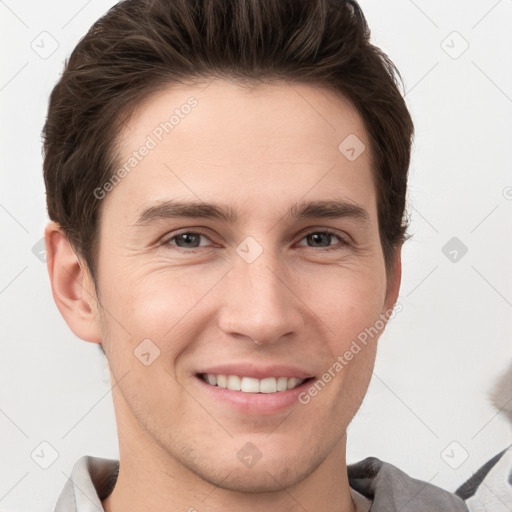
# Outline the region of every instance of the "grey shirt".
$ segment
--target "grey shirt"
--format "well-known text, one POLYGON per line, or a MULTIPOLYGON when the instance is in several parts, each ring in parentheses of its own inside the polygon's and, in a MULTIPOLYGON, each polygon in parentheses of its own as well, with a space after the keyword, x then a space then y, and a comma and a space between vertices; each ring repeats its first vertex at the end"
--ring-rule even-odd
MULTIPOLYGON (((373 457, 369 457, 359 462, 347 466, 349 482, 353 499, 359 512, 468 512, 466 505, 458 496, 428 483, 412 478, 394 466, 373 457)), ((84 455, 75 465, 72 473, 61 494, 56 505, 55 512, 104 512, 101 502, 112 492, 118 475, 119 461, 84 455)))

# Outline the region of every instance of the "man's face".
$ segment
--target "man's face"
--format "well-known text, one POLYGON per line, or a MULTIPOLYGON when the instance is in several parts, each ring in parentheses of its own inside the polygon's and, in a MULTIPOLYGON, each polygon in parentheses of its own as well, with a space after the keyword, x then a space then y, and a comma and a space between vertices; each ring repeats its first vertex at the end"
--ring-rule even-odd
POLYGON ((246 491, 271 490, 293 485, 330 460, 344 464, 345 432, 366 391, 374 363, 377 335, 360 351, 312 397, 307 391, 350 347, 352 342, 392 307, 397 294, 389 292, 378 228, 376 196, 372 176, 369 141, 360 117, 350 103, 320 89, 304 85, 268 85, 247 89, 217 79, 207 86, 175 87, 150 98, 138 109, 120 136, 119 166, 130 170, 103 200, 97 274, 100 305, 98 317, 115 385, 113 394, 119 428, 121 458, 135 454, 142 467, 157 464, 170 473, 187 470, 218 486, 246 491), (171 208, 178 203, 195 203, 194 216, 185 215, 187 207, 171 208), (295 389, 280 390, 296 384, 291 378, 312 378, 295 389), (327 208, 307 208, 308 203, 328 202, 327 208), (205 205, 215 205, 226 217, 213 214, 205 205), (253 392, 223 388, 226 379, 228 387, 239 385, 253 392), (172 131, 165 123, 174 114, 172 131), (325 215, 337 203, 337 214, 325 215))

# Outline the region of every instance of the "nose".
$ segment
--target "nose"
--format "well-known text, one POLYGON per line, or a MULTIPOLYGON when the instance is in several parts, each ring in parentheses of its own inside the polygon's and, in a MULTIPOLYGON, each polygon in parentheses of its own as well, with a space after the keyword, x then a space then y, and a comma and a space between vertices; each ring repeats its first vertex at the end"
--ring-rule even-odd
POLYGON ((300 297, 299 280, 292 278, 289 268, 275 256, 269 254, 265 251, 256 261, 249 263, 240 258, 236 260, 234 266, 222 281, 222 304, 219 314, 219 326, 224 333, 260 345, 267 345, 277 343, 284 338, 288 339, 300 332, 304 324, 304 320, 307 316, 305 303, 300 297))

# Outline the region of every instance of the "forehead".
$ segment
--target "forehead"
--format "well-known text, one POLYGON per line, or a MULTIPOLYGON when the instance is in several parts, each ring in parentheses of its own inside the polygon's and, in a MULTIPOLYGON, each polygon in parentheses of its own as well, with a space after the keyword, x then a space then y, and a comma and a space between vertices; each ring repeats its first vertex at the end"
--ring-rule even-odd
POLYGON ((108 200, 124 203, 126 207, 139 211, 148 201, 176 197, 211 200, 220 196, 235 199, 242 205, 261 206, 261 200, 278 206, 288 197, 293 203, 308 195, 311 199, 343 197, 371 209, 375 196, 372 176, 370 144, 361 116, 348 100, 326 89, 304 84, 275 83, 248 87, 218 79, 200 84, 172 86, 151 96, 138 106, 118 137, 117 170, 124 169, 108 200))

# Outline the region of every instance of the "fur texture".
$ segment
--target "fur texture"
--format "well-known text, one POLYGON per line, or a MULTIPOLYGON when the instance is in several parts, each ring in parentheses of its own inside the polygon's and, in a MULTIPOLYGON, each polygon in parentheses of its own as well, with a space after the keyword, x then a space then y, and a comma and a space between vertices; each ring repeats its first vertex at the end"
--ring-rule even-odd
POLYGON ((491 391, 489 396, 492 404, 502 413, 503 413, 510 423, 512 424, 512 363, 510 363, 506 371, 499 377, 491 391))

